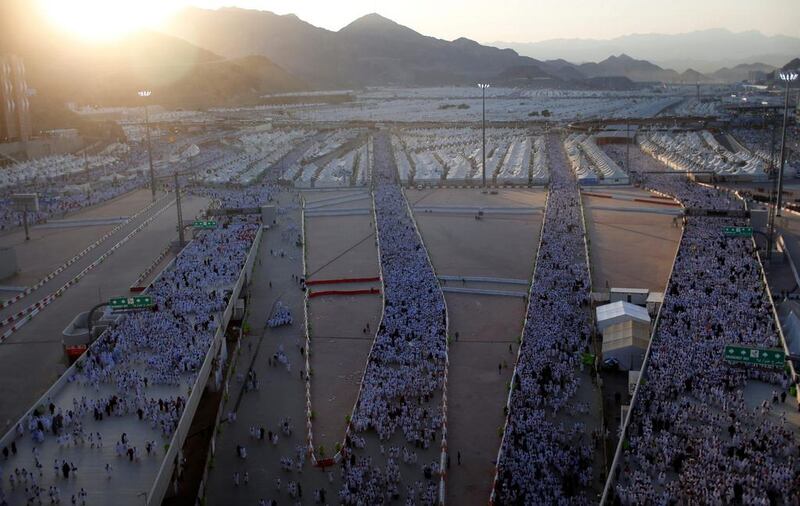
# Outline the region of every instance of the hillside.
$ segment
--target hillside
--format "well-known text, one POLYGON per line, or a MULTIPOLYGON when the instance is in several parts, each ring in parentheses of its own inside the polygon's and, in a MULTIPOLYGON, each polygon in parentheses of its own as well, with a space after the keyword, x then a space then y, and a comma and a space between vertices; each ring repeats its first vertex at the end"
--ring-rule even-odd
POLYGON ((17 5, 15 9, 7 9, 2 13, 13 19, 24 15, 27 22, 21 22, 13 37, 4 41, 7 48, 24 59, 29 85, 37 91, 31 105, 50 106, 68 101, 102 105, 130 105, 139 103, 137 90, 152 89, 155 103, 174 106, 198 107, 256 101, 261 94, 306 89, 305 84, 263 56, 256 56, 243 60, 228 59, 172 36, 146 31, 132 34, 110 42, 98 43, 75 37, 49 26, 40 18, 41 25, 31 20, 37 11, 17 5))
POLYGON ((596 78, 626 78, 633 82, 695 82, 708 80, 705 76, 693 72, 686 76, 646 61, 622 54, 609 57, 597 63, 573 64, 564 59, 543 61, 520 55, 516 51, 483 45, 466 38, 449 41, 424 35, 377 14, 363 16, 336 32, 316 27, 292 15, 278 15, 271 12, 233 8, 214 10, 186 8, 166 23, 164 29, 168 33, 219 54, 232 58, 256 54, 265 56, 317 88, 357 87, 379 85, 470 85, 482 80, 493 80, 510 85, 573 88, 608 85, 616 89, 626 85, 626 81, 596 78))
POLYGON ((315 86, 323 88, 394 84, 399 85, 471 84, 479 80, 490 78, 513 66, 538 66, 542 62, 519 55, 513 51, 486 46, 465 38, 448 41, 423 35, 377 14, 363 16, 336 32, 312 26, 293 15, 280 16, 270 12, 231 8, 220 9, 215 11, 188 7, 164 26, 166 32, 228 57, 238 57, 255 54, 263 55, 315 86))
POLYGON ((776 69, 774 66, 761 63, 753 63, 751 64, 743 64, 737 65, 731 68, 724 67, 714 72, 711 76, 717 80, 727 82, 734 82, 747 80, 751 71, 758 71, 768 73, 776 69))
POLYGON ((678 82, 682 79, 679 74, 673 70, 664 69, 654 64, 644 60, 637 60, 625 54, 617 56, 611 56, 597 63, 585 63, 577 66, 578 70, 589 77, 600 77, 623 76, 627 77, 633 81, 640 82, 678 82))

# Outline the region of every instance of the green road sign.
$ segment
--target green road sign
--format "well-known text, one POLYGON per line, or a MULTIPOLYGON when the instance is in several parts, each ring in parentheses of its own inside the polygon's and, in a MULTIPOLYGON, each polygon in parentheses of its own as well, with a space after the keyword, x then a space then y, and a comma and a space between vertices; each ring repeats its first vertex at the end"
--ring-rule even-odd
POLYGON ((728 236, 741 237, 748 237, 752 236, 753 232, 752 227, 723 227, 723 233, 728 236))
POLYGON ((194 228, 203 229, 211 229, 216 228, 218 222, 211 220, 206 221, 200 220, 193 222, 193 226, 194 228))
POLYGON ((785 353, 781 350, 767 349, 742 346, 726 345, 724 352, 724 358, 728 361, 734 363, 740 363, 776 367, 782 367, 785 362, 785 353))
POLYGON ((154 306, 153 298, 150 296, 135 296, 133 297, 121 297, 111 298, 109 301, 109 305, 114 309, 133 309, 148 308, 154 306))

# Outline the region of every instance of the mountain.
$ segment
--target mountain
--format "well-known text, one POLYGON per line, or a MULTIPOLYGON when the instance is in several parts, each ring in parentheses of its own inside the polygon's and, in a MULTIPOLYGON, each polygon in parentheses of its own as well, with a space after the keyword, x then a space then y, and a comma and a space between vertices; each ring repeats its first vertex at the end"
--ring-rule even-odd
POLYGON ((679 82, 686 84, 691 84, 712 82, 715 80, 695 70, 690 68, 681 73, 680 72, 679 82))
POLYGON ((754 63, 750 64, 740 64, 730 68, 724 67, 709 75, 718 81, 729 82, 737 82, 744 81, 749 79, 750 72, 761 72, 768 73, 774 71, 776 67, 762 63, 754 63))
POLYGON ((555 39, 531 43, 493 42, 495 46, 513 49, 523 55, 539 59, 561 58, 577 62, 598 61, 612 54, 624 53, 639 59, 645 59, 661 66, 683 71, 691 67, 706 74, 725 66, 730 67, 743 63, 758 62, 778 66, 800 54, 800 38, 781 35, 767 36, 755 31, 748 31, 736 33, 723 29, 711 29, 680 34, 633 34, 606 40, 590 39, 555 39))
POLYGON ((780 69, 784 71, 795 70, 795 71, 800 70, 800 58, 796 57, 791 60, 782 66, 780 69))
POLYGON ((519 55, 512 50, 485 46, 465 38, 448 41, 423 35, 377 14, 369 14, 358 19, 336 32, 312 26, 293 15, 277 15, 271 12, 232 8, 213 10, 187 8, 165 23, 164 31, 227 57, 239 57, 256 54, 265 56, 287 70, 318 87, 354 87, 392 84, 401 85, 468 84, 491 78, 513 66, 540 66, 541 62, 519 55))
POLYGON ((482 80, 516 86, 584 88, 610 86, 614 89, 632 85, 624 80, 590 79, 595 78, 623 77, 636 82, 668 81, 677 82, 680 78, 679 73, 624 55, 611 57, 599 63, 576 65, 562 59, 543 61, 521 55, 510 49, 499 49, 464 38, 448 41, 424 35, 377 14, 369 14, 358 19, 336 32, 316 27, 292 15, 277 15, 271 12, 232 8, 213 10, 186 8, 167 22, 164 31, 227 57, 239 57, 255 54, 264 55, 293 74, 320 88, 386 85, 471 85, 482 80))
POLYGON ((618 56, 611 56, 597 63, 586 63, 576 66, 580 72, 588 77, 600 77, 623 76, 638 82, 678 82, 681 80, 679 74, 673 70, 664 69, 654 64, 644 60, 637 60, 625 54, 621 54, 618 56))
MULTIPOLYGON (((255 56, 240 60, 228 59, 169 35, 147 31, 138 32, 110 41, 96 42, 80 38, 47 25, 47 21, 39 17, 37 22, 21 23, 15 34, 4 41, 7 50, 22 57, 25 64, 28 84, 37 91, 32 100, 32 108, 49 106, 70 101, 101 105, 133 105, 142 103, 136 91, 147 88, 153 92, 153 103, 184 107, 232 104, 257 101, 259 96, 267 93, 306 89, 306 85, 263 56, 255 56)), ((36 10, 24 7, 25 2, 18 2, 15 9, 8 9, 3 14, 36 19, 36 10)))

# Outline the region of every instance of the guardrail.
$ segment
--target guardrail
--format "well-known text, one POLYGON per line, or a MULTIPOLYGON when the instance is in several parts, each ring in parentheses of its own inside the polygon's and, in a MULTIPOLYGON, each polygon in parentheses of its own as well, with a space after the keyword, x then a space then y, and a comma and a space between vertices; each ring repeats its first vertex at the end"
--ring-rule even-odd
MULTIPOLYGON (((651 353, 652 345, 657 333, 662 311, 665 304, 663 302, 659 307, 652 328, 648 345, 636 383, 626 416, 621 428, 617 446, 615 450, 615 455, 608 473, 600 503, 601 506, 605 504, 613 482, 613 476, 619 464, 625 439, 630 421, 642 382, 649 367, 649 358, 651 353)), ((679 248, 671 267, 668 278, 671 282, 672 276, 678 256, 679 248)), ((680 248, 683 238, 685 227, 681 227, 681 236, 678 243, 680 248)), ((668 282, 666 289, 671 285, 668 282)))

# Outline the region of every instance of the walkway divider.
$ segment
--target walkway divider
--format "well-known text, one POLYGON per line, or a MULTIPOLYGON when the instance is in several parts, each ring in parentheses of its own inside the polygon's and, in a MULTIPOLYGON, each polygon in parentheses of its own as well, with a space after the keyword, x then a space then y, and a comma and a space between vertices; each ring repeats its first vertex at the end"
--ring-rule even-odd
POLYGON ((217 356, 225 338, 226 330, 232 316, 235 304, 244 286, 245 280, 250 278, 258 252, 264 227, 262 223, 257 230, 244 264, 237 280, 232 288, 230 297, 227 305, 219 320, 219 324, 207 351, 203 362, 197 374, 194 384, 190 389, 183 412, 170 441, 168 448, 152 486, 147 496, 146 505, 157 505, 162 503, 172 479, 173 471, 180 463, 179 453, 182 449, 212 370, 215 365, 217 356))
POLYGON ((518 291, 494 290, 471 288, 443 286, 441 286, 441 290, 446 293, 455 293, 479 295, 496 296, 515 297, 524 299, 528 297, 528 292, 518 291))
POLYGON ((639 197, 632 197, 595 193, 596 192, 581 191, 581 195, 600 198, 647 203, 649 203, 674 207, 680 207, 682 206, 667 197, 657 196, 653 196, 649 198, 639 197))
MULTIPOLYGON (((383 318, 385 311, 385 297, 381 297, 381 305, 380 320, 375 330, 375 335, 371 344, 363 369, 364 373, 359 383, 359 388, 345 428, 345 432, 341 445, 341 449, 334 454, 333 460, 338 463, 343 457, 342 451, 345 447, 345 443, 350 436, 353 430, 352 421, 352 414, 356 412, 362 393, 367 369, 373 355, 377 339, 377 335, 383 323, 383 318)), ((374 191, 374 187, 371 186, 370 194, 372 206, 372 223, 375 231, 376 249, 378 260, 378 266, 381 279, 381 293, 385 294, 385 286, 382 274, 382 265, 380 242, 380 237, 377 228, 377 215, 375 210, 374 191)), ((317 466, 317 462, 312 452, 312 462, 317 466)))
POLYGON ((172 245, 168 245, 139 276, 132 286, 130 288, 130 292, 139 292, 143 291, 145 287, 140 284, 157 268, 157 267, 170 251, 172 249, 172 245))

